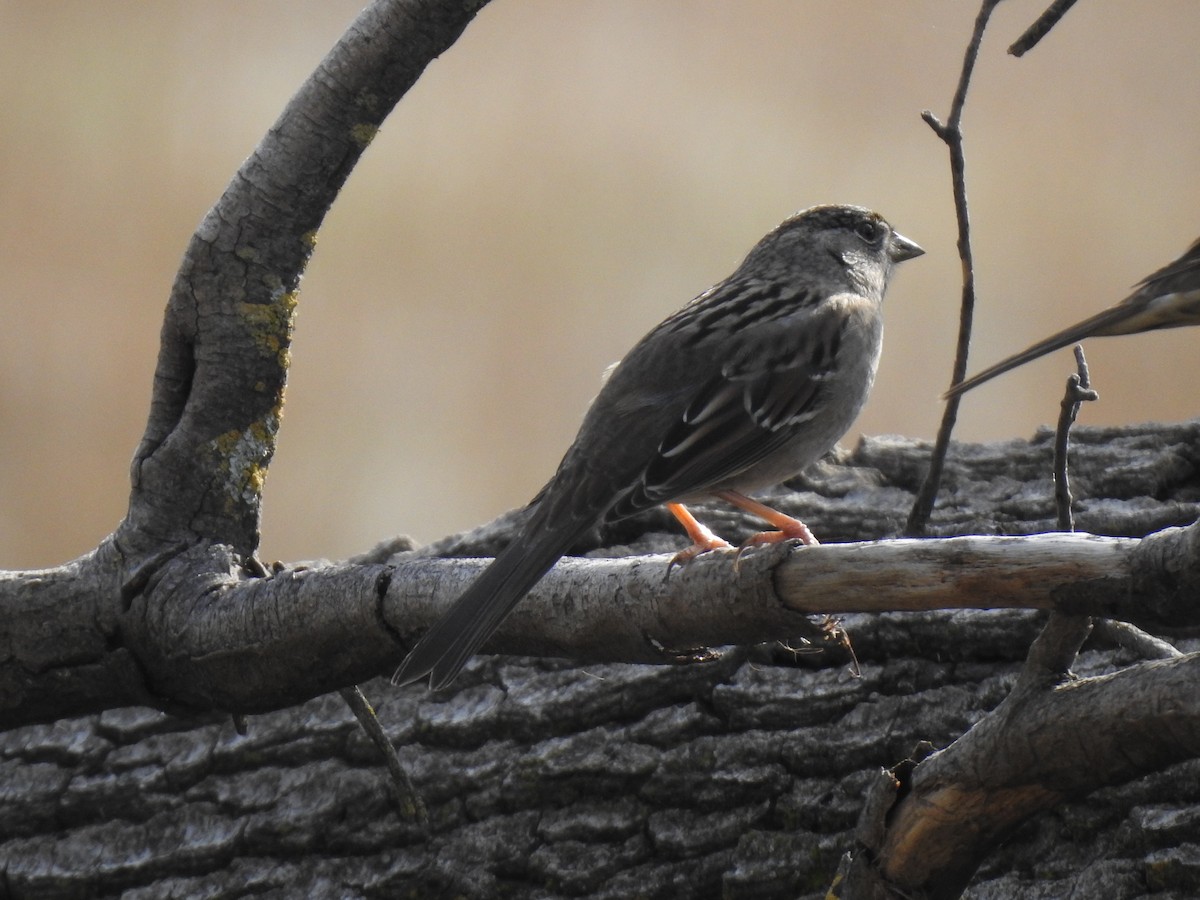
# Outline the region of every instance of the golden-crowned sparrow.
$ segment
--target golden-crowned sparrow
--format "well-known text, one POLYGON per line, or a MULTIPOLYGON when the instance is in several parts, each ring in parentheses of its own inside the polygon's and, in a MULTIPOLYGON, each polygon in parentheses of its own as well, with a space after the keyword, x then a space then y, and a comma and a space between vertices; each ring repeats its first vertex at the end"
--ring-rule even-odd
POLYGON ((860 207, 832 205, 811 208, 792 216, 758 242, 735 272, 653 328, 611 371, 553 478, 532 503, 532 513, 519 534, 416 645, 392 679, 405 684, 430 674, 434 688, 448 684, 515 605, 575 542, 592 528, 665 502, 695 542, 671 562, 726 544, 693 519, 681 502, 714 495, 757 514, 780 530, 752 538, 753 543, 795 538, 816 543, 805 525, 743 495, 791 477, 830 449, 856 418, 872 385, 881 349, 883 296, 895 264, 922 254, 922 248, 895 232, 880 215, 860 207))
POLYGON ((1200 324, 1200 239, 1198 239, 1180 257, 1138 283, 1134 292, 1119 303, 1059 332, 951 387, 943 396, 947 398, 963 393, 1003 373, 1046 354, 1089 337, 1123 335, 1161 329, 1200 324))

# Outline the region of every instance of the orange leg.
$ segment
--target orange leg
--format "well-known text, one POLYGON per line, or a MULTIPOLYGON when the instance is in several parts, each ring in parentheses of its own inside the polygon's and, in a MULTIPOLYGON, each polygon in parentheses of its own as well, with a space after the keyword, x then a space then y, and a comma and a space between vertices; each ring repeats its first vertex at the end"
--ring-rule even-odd
POLYGON ((682 503, 667 503, 666 507, 681 524, 692 541, 692 545, 676 554, 668 565, 668 574, 675 565, 683 565, 702 553, 716 549, 729 549, 731 545, 716 535, 708 528, 697 520, 682 503))
POLYGON ((788 540, 797 539, 807 546, 819 545, 819 542, 805 523, 739 493, 731 490, 723 490, 715 493, 717 497, 766 521, 778 530, 756 534, 743 543, 739 549, 739 553, 751 546, 767 543, 776 543, 788 540))

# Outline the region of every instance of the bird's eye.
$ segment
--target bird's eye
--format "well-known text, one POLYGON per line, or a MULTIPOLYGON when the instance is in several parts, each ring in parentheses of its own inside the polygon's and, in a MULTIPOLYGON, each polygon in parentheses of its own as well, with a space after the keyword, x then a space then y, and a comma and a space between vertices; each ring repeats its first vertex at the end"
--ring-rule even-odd
POLYGON ((855 227, 855 231, 858 236, 868 243, 875 243, 878 239, 882 231, 882 226, 878 223, 870 220, 861 222, 855 227))

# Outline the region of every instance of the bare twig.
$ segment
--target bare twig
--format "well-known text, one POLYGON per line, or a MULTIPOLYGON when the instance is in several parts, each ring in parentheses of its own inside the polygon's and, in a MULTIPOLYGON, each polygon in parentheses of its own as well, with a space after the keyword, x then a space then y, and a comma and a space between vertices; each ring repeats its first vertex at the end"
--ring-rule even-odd
MULTIPOLYGON (((966 191, 965 160, 961 122, 966 96, 984 32, 991 15, 1000 0, 983 0, 964 58, 961 74, 952 102, 950 116, 944 125, 927 109, 921 116, 949 149, 955 207, 958 226, 958 248, 963 271, 963 283, 959 330, 952 382, 957 383, 965 377, 975 301, 973 260, 970 239, 969 209, 966 191)), ((945 459, 958 410, 958 397, 947 400, 930 462, 930 466, 907 521, 904 533, 908 536, 921 536, 924 532, 937 495, 945 459)))
POLYGON ((1020 38, 1009 47, 1008 53, 1018 58, 1038 44, 1041 40, 1073 6, 1077 0, 1055 0, 1030 27, 1024 32, 1020 38))
POLYGON ((1086 400, 1099 400, 1100 395, 1091 389, 1091 377, 1087 370, 1087 360, 1084 355, 1084 348, 1075 343, 1075 364, 1080 372, 1067 378, 1067 389, 1058 408, 1058 423, 1054 438, 1054 497, 1058 512, 1058 531, 1063 532, 1075 532, 1075 518, 1070 510, 1071 499, 1070 494, 1070 476, 1067 469, 1067 452, 1070 441, 1070 429, 1079 413, 1080 404, 1086 400))
POLYGON ((1090 376, 1081 345, 1077 345, 1074 349, 1078 372, 1068 378, 1065 393, 1060 405, 1060 413, 1056 430, 1054 452, 1054 476, 1058 526, 1061 531, 1074 531, 1074 525, 1068 467, 1069 432, 1076 419, 1082 401, 1097 401, 1099 394, 1090 388, 1090 376))
MULTIPOLYGON (((1068 454, 1070 429, 1076 419, 1082 401, 1096 401, 1099 394, 1090 387, 1090 375, 1082 347, 1078 344, 1074 349, 1078 372, 1068 378, 1065 393, 1060 406, 1060 415, 1056 431, 1054 473, 1058 527, 1063 531, 1074 531, 1073 500, 1070 488, 1068 454)), ((1090 623, 1100 635, 1146 659, 1163 659, 1178 658, 1184 654, 1168 642, 1147 633, 1128 623, 1100 618, 1090 623)), ((1053 611, 1043 636, 1062 620, 1076 620, 1082 617, 1069 617, 1053 611)), ((1070 665, 1071 660, 1061 661, 1062 672, 1070 665)), ((1072 627, 1085 631, 1085 626, 1080 623, 1072 627)), ((1030 661, 1035 654, 1031 649, 1030 661)), ((1076 651, 1071 651, 1072 659, 1076 651)))
POLYGON ((1094 625, 1094 635, 1132 652, 1145 659, 1173 659, 1183 657, 1183 653, 1170 643, 1128 623, 1107 619, 1096 619, 1094 625))
POLYGON ((422 828, 428 828, 429 818, 427 809, 381 725, 374 709, 359 686, 355 685, 338 691, 350 708, 368 738, 384 757, 391 777, 392 792, 401 815, 406 819, 416 821, 422 828))
MULTIPOLYGON (((1013 693, 1042 690, 1053 686, 1067 673, 1092 626, 1091 617, 1083 615, 1068 615, 1055 611, 1050 616, 1042 632, 1034 642, 1013 693)), ((1058 528, 1065 532, 1074 532, 1074 526, 1068 468, 1069 435, 1082 401, 1099 399, 1097 393, 1089 388, 1090 378, 1082 347, 1077 344, 1075 351, 1078 372, 1069 376, 1061 403, 1054 444, 1054 478, 1058 528)))

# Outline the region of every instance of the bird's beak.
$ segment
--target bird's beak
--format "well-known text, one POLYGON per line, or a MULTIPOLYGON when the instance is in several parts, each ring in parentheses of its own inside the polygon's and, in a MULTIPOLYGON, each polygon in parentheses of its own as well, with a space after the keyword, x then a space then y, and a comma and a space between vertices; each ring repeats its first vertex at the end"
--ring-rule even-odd
POLYGON ((892 262, 896 263, 914 258, 926 253, 919 245, 898 233, 893 233, 888 250, 888 255, 892 262))

